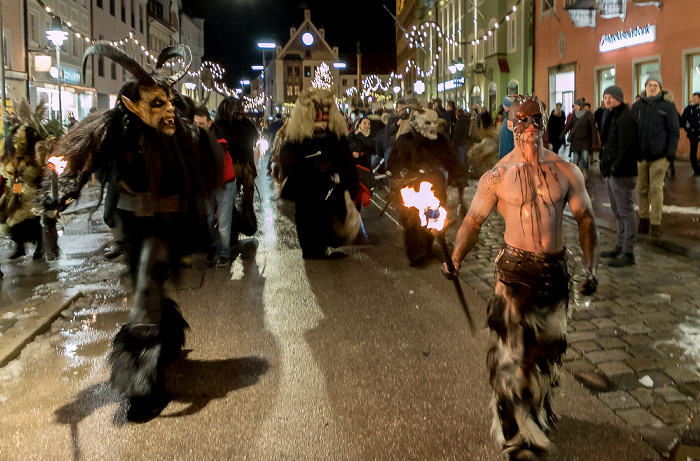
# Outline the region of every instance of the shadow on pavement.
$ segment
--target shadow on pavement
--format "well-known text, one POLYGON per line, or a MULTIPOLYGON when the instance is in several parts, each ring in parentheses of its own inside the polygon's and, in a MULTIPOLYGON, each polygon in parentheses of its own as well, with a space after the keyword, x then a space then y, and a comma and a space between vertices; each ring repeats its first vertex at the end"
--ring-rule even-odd
POLYGON ((269 367, 267 360, 259 357, 245 357, 241 358, 218 360, 191 360, 187 359, 175 362, 168 369, 166 376, 166 389, 172 402, 178 402, 188 404, 186 408, 173 414, 161 415, 161 417, 177 417, 195 414, 202 409, 213 400, 223 398, 230 392, 256 384, 262 375, 266 373, 269 367))

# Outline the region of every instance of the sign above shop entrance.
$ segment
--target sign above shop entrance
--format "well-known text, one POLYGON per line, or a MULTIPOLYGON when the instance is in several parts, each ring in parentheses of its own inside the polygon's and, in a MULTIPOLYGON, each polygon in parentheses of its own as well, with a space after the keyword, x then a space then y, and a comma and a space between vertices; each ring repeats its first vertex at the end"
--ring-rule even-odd
POLYGON ((619 31, 614 34, 602 35, 599 45, 599 51, 602 53, 612 51, 623 48, 654 42, 656 39, 656 26, 648 24, 642 27, 631 28, 627 31, 619 31))
POLYGON ((463 85, 465 81, 465 77, 461 77, 459 78, 450 80, 443 83, 439 83, 438 86, 438 92, 440 92, 453 89, 463 85))

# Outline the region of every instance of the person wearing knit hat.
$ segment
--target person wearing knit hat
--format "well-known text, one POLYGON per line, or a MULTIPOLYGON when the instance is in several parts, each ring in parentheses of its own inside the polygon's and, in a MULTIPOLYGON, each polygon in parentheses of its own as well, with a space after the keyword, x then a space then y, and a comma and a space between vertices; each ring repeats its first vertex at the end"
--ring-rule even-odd
MULTIPOLYGON (((498 158, 501 159, 515 148, 513 132, 509 130, 505 122, 502 128, 501 128, 499 140, 499 153, 498 158)), ((514 95, 506 95, 503 100, 503 104, 504 112, 503 116, 504 120, 508 120, 508 114, 510 107, 515 100, 514 95)))
POLYGON ((613 249, 601 253, 602 258, 612 258, 607 265, 614 267, 621 267, 635 264, 634 248, 637 237, 637 228, 636 213, 634 209, 638 169, 637 164, 637 154, 639 147, 637 124, 632 113, 624 102, 624 94, 619 86, 611 86, 604 90, 604 102, 606 109, 601 135, 600 170, 606 184, 612 210, 617 220, 617 242, 613 249))
POLYGON ((652 71, 647 74, 647 78, 645 82, 645 86, 649 84, 649 82, 657 82, 660 89, 663 85, 663 83, 662 78, 660 72, 656 71, 652 71))
POLYGON ((622 103, 624 103, 624 97, 623 90, 618 86, 613 85, 609 87, 604 90, 604 96, 609 95, 616 99, 618 101, 622 103))
POLYGON ((675 157, 680 135, 678 111, 673 100, 673 93, 662 88, 663 81, 658 70, 648 74, 642 96, 631 108, 637 122, 640 147, 637 155, 638 165, 637 188, 639 208, 639 219, 638 232, 643 234, 651 233, 652 237, 659 237, 661 233, 664 177, 669 166, 673 175, 672 161, 675 157))

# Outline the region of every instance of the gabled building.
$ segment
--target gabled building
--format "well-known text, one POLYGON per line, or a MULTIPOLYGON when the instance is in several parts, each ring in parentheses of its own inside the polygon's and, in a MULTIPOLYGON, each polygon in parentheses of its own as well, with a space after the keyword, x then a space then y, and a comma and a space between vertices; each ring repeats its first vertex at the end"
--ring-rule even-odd
POLYGON ((332 82, 331 90, 341 97, 339 83, 339 70, 332 65, 339 61, 338 48, 330 46, 325 39, 325 29, 317 28, 311 21, 311 10, 304 10, 304 20, 299 27, 290 27, 290 39, 283 45, 277 45, 273 57, 266 56, 265 65, 265 78, 263 82, 263 92, 267 86, 266 115, 287 111, 293 104, 303 90, 312 87, 311 83, 314 79, 316 70, 324 62, 329 65, 332 82))

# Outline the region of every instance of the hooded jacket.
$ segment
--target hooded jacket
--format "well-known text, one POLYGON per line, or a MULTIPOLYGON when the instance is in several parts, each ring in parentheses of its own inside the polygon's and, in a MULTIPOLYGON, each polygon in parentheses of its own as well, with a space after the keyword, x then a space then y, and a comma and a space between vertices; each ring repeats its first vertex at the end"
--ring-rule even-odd
POLYGON ((626 177, 637 176, 638 170, 636 159, 639 148, 637 124, 630 110, 625 103, 621 103, 618 107, 614 108, 606 115, 604 126, 602 127, 601 138, 602 147, 600 159, 600 167, 602 176, 606 178, 610 176, 617 177, 626 177))
POLYGON ((572 113, 563 130, 560 134, 560 140, 567 132, 571 132, 569 139, 571 153, 572 152, 580 153, 585 150, 592 154, 593 152, 593 145, 597 143, 597 131, 593 114, 585 110, 583 116, 580 118, 577 117, 575 112, 572 113))
POLYGON ((675 157, 680 135, 679 118, 672 91, 667 90, 661 90, 660 94, 655 97, 648 97, 645 90, 641 95, 641 99, 632 106, 632 112, 637 122, 640 145, 637 157, 637 161, 654 161, 665 157, 670 160, 675 157))

